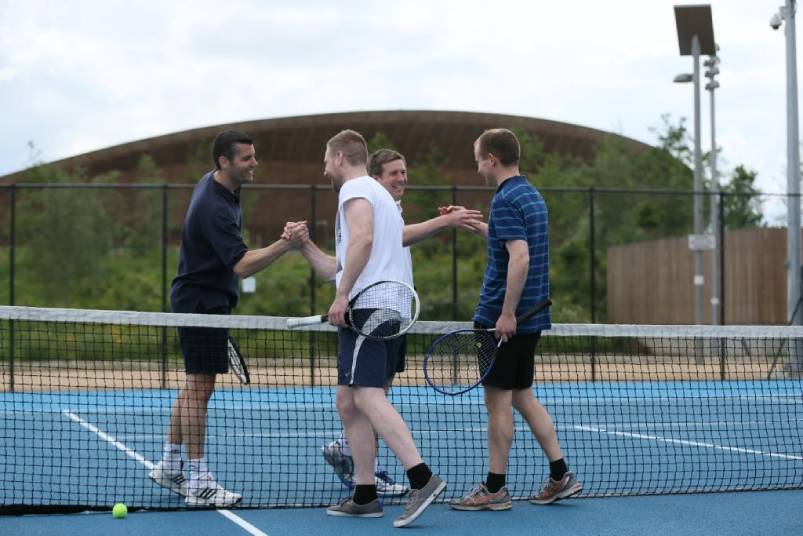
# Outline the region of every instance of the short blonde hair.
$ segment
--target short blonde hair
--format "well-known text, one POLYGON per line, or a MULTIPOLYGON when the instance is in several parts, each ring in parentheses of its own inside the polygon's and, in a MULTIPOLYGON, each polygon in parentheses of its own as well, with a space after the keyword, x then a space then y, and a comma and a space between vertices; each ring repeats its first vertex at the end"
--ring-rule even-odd
POLYGON ((328 140, 326 146, 330 153, 341 152, 344 156, 349 165, 354 166, 366 164, 368 157, 367 143, 361 134, 353 130, 346 129, 340 132, 328 140))

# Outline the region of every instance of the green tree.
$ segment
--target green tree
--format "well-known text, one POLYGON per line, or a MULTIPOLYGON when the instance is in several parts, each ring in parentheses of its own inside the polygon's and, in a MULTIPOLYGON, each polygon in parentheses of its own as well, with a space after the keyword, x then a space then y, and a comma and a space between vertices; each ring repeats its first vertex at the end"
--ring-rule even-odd
MULTIPOLYGON (((103 279, 106 266, 105 260, 113 245, 112 221, 97 190, 66 188, 46 188, 25 191, 20 195, 17 215, 18 243, 20 253, 17 274, 19 304, 74 307, 88 305, 103 292, 103 285, 97 283, 103 279)), ((62 184, 89 181, 82 171, 69 173, 53 166, 38 166, 29 170, 27 178, 29 182, 62 184)))
POLYGON ((724 224, 727 229, 754 228, 761 226, 763 218, 761 210, 761 202, 758 191, 755 187, 756 172, 748 169, 742 165, 738 165, 731 174, 729 182, 721 188, 724 217, 724 224))

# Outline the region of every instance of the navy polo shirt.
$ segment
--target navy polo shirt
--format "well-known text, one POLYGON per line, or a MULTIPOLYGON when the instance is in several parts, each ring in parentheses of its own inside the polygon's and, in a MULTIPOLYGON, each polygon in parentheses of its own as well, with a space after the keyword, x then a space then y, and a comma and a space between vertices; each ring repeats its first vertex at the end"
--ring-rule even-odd
MULTIPOLYGON (((516 312, 517 318, 549 296, 549 263, 548 214, 545 202, 538 190, 530 184, 525 176, 514 176, 501 183, 494 195, 488 220, 488 262, 484 276, 479 302, 475 311, 474 320, 482 325, 493 327, 501 314, 507 283, 509 253, 504 243, 513 240, 527 241, 529 256, 529 266, 526 280, 516 312)), ((551 327, 550 312, 548 307, 517 327, 517 333, 534 333, 551 327)))
POLYGON ((197 312, 199 304, 206 310, 219 307, 235 308, 239 297, 238 278, 232 270, 248 250, 242 238, 242 215, 239 198, 239 190, 233 193, 213 179, 214 170, 204 175, 194 189, 183 225, 178 271, 172 283, 170 298, 173 312, 197 312))

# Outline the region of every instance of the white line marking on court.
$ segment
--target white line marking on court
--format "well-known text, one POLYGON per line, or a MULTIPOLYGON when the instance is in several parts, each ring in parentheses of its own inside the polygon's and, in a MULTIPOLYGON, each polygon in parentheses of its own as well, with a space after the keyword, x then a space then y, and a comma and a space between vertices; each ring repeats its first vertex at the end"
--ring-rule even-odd
POLYGON ((692 441, 667 438, 659 436, 632 433, 624 432, 612 431, 602 428, 597 428, 586 426, 575 426, 574 428, 579 430, 625 437, 655 441, 682 445, 708 448, 727 451, 758 455, 762 456, 780 458, 790 460, 803 460, 803 456, 795 456, 777 453, 765 452, 749 449, 692 441))
MULTIPOLYGON (((99 438, 109 443, 143 465, 150 470, 154 468, 155 464, 117 440, 115 437, 103 431, 74 413, 68 410, 63 410, 62 413, 68 418, 91 432, 96 434, 99 438)), ((253 536, 269 536, 267 534, 245 520, 228 510, 214 510, 231 521, 253 536)))
POLYGON ((74 413, 65 409, 62 413, 71 420, 77 423, 82 427, 97 435, 101 439, 109 443, 129 456, 145 466, 149 469, 153 469, 156 465, 151 462, 135 451, 129 448, 114 437, 101 430, 87 421, 84 420, 74 413))
POLYGON ((215 510, 220 514, 239 526, 244 530, 254 536, 269 536, 264 532, 235 514, 228 510, 215 510))

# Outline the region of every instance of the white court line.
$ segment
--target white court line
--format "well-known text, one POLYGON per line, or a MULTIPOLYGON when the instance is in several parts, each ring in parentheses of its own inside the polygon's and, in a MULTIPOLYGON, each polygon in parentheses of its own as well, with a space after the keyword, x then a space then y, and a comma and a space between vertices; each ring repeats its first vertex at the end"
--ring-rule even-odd
MULTIPOLYGON (((109 443, 129 456, 142 464, 150 470, 154 468, 155 464, 148 460, 138 453, 117 440, 115 437, 101 430, 69 410, 64 410, 62 413, 68 418, 91 432, 96 434, 99 438, 109 443)), ((228 510, 214 510, 231 521, 253 536, 267 536, 269 535, 228 510)))
POLYGON ((101 439, 109 443, 126 454, 140 463, 146 466, 149 470, 155 468, 154 464, 135 451, 129 448, 114 437, 110 435, 88 422, 82 419, 74 413, 65 409, 62 413, 71 420, 77 423, 82 427, 96 434, 101 439))
POLYGON ((803 460, 803 456, 795 456, 777 453, 760 451, 749 449, 735 447, 731 447, 709 443, 705 443, 692 441, 666 438, 659 436, 632 433, 624 432, 612 431, 602 428, 597 428, 586 426, 574 426, 575 429, 618 436, 662 442, 689 446, 702 447, 720 450, 758 455, 768 457, 780 458, 790 460, 803 460))

